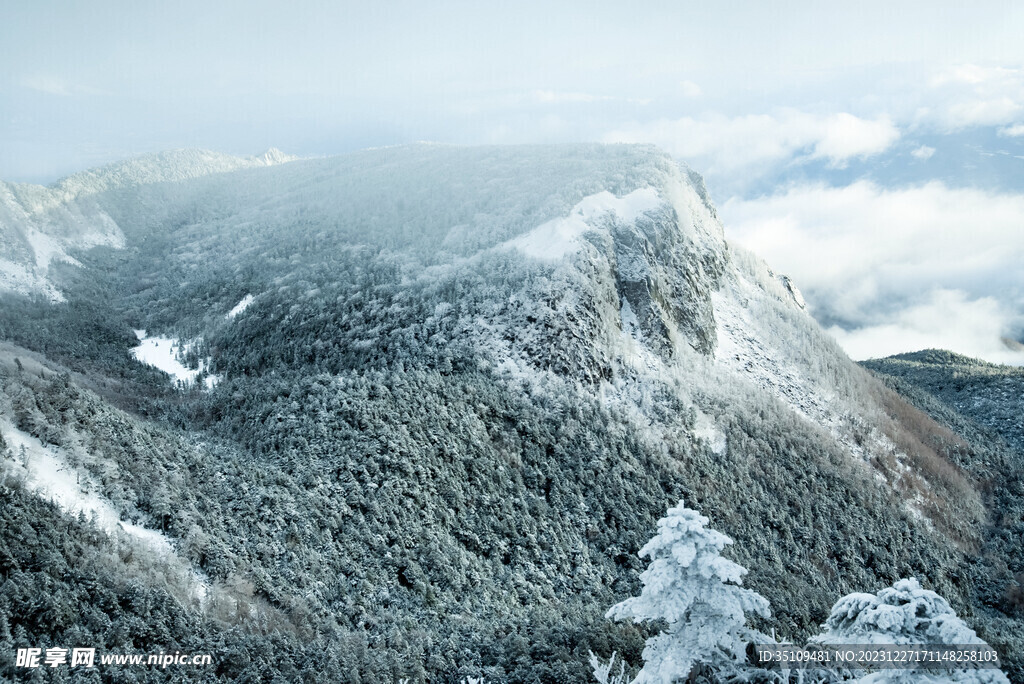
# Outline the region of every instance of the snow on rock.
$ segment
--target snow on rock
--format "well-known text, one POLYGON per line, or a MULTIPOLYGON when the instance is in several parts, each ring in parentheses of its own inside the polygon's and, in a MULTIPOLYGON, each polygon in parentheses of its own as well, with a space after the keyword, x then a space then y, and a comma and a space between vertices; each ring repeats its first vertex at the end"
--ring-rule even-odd
POLYGON ((60 302, 65 301, 65 297, 44 275, 37 272, 33 265, 19 263, 6 259, 0 258, 0 291, 28 296, 34 294, 41 294, 53 302, 60 302))
POLYGON ((612 215, 621 222, 632 223, 645 213, 659 207, 663 203, 655 188, 641 188, 618 198, 610 192, 604 191, 586 197, 574 206, 568 217, 552 219, 527 233, 506 242, 504 246, 515 248, 529 256, 544 261, 555 261, 575 252, 579 247, 582 236, 612 215))
POLYGON ((254 300, 253 294, 246 294, 225 316, 226 319, 231 320, 243 312, 251 305, 254 300))
POLYGON ((760 317, 745 304, 764 297, 751 282, 738 272, 733 278, 729 278, 722 289, 712 295, 717 327, 716 362, 748 378, 758 386, 769 391, 803 417, 827 424, 831 408, 828 401, 812 383, 811 377, 797 364, 791 361, 787 352, 776 348, 769 331, 762 330, 760 317))
POLYGON ((293 155, 289 155, 274 147, 268 149, 265 153, 254 158, 267 166, 276 165, 298 160, 300 157, 293 155))
POLYGON ((794 301, 800 308, 806 310, 807 306, 801 292, 792 281, 792 279, 785 275, 775 275, 778 281, 783 285, 794 301))
POLYGON ((91 203, 62 204, 53 197, 54 190, 37 186, 7 184, 0 182, 0 290, 24 294, 43 294, 56 303, 65 299, 49 279, 50 266, 56 262, 66 262, 78 266, 79 262, 70 256, 70 252, 101 246, 124 248, 125 236, 108 214, 91 203))
POLYGON ((5 463, 14 475, 22 477, 29 490, 53 502, 66 514, 72 516, 84 515, 92 520, 100 530, 114 537, 126 536, 131 542, 158 556, 165 558, 187 570, 192 579, 194 597, 203 601, 208 594, 209 582, 179 557, 171 540, 159 531, 121 520, 118 512, 110 502, 99 494, 99 488, 87 473, 70 465, 59 448, 42 444, 39 439, 18 429, 5 420, 0 420, 0 429, 14 459, 5 463))

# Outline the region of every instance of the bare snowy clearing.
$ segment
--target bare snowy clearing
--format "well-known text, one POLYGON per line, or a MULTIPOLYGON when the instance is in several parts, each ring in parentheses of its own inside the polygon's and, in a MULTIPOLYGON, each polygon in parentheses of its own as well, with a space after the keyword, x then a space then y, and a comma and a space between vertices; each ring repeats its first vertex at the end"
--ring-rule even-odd
MULTIPOLYGON (((141 362, 158 369, 172 376, 175 380, 187 386, 195 383, 199 375, 205 372, 207 363, 200 359, 199 369, 190 369, 180 362, 180 356, 189 351, 189 343, 182 344, 177 338, 158 336, 148 337, 145 330, 136 329, 134 332, 139 340, 140 344, 131 350, 134 357, 141 362)), ((207 375, 204 380, 205 389, 211 389, 221 380, 220 376, 214 375, 207 375)))
POLYGON ((253 295, 247 293, 225 316, 226 319, 231 320, 243 312, 253 303, 254 299, 253 295))

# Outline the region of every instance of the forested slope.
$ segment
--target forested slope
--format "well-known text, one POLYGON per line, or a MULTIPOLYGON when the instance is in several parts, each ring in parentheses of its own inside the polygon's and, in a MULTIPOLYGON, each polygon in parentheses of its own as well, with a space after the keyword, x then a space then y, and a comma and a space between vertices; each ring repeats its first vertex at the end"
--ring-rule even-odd
MULTIPOLYGON (((939 593, 1020 672, 1022 618, 1013 594, 1016 520, 1003 514, 1021 494, 985 476, 1002 458, 922 413, 844 356, 804 312, 792 285, 755 258, 729 246, 698 176, 649 147, 465 148, 413 146, 326 159, 90 185, 89 203, 116 224, 125 244, 75 251, 76 265, 54 263, 43 275, 65 301, 53 303, 50 291, 5 294, 0 312, 0 417, 7 450, 0 578, 12 588, 0 606, 0 649, 44 645, 72 639, 110 649, 211 651, 216 665, 195 675, 225 681, 278 674, 315 681, 457 681, 466 675, 511 682, 586 682, 588 649, 638 662, 645 632, 603 619, 607 607, 638 590, 639 551, 668 507, 683 499, 736 541, 730 555, 751 571, 746 583, 771 600, 774 615, 758 627, 795 640, 816 632, 838 597, 913 576, 939 593), (129 535, 110 535, 43 502, 15 441, 61 462, 125 521, 170 539, 174 557, 154 558, 129 535), (182 388, 132 357, 136 329, 189 341, 182 362, 204 365, 217 382, 182 388), (48 592, 64 613, 60 621, 40 616, 37 597, 48 592)), ((173 673, 124 671, 104 677, 160 679, 173 673)))

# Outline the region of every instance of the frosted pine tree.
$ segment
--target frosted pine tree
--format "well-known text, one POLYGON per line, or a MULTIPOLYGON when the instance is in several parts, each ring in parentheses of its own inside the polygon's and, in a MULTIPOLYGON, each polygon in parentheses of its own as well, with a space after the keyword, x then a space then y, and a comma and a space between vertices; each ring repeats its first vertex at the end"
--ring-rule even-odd
MULTIPOLYGON (((841 598, 834 606, 821 634, 811 639, 811 643, 826 645, 871 644, 911 645, 916 644, 943 645, 987 645, 955 612, 944 598, 935 592, 922 588, 915 578, 901 580, 876 594, 854 593, 841 598)), ((1008 684, 1008 678, 998 669, 943 671, 921 669, 885 670, 863 675, 856 681, 868 684, 927 683, 950 682, 980 684, 1008 684)))
POLYGON ((610 608, 606 617, 620 620, 630 618, 637 622, 660 619, 668 623, 665 631, 648 639, 643 654, 645 664, 634 680, 634 684, 668 684, 686 678, 697 663, 707 663, 713 668, 733 663, 743 657, 750 632, 745 625, 747 612, 752 611, 767 617, 770 603, 758 593, 740 586, 745 568, 719 555, 723 548, 733 540, 715 530, 705 529, 708 519, 680 502, 658 524, 658 534, 641 549, 639 555, 650 557, 650 565, 641 575, 643 588, 640 596, 628 599, 610 608))

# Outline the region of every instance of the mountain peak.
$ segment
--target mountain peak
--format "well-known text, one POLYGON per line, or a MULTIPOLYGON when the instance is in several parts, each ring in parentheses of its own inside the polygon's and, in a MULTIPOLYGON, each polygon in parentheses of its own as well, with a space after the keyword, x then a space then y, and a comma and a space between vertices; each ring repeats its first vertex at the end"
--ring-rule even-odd
POLYGON ((262 154, 254 158, 268 166, 280 164, 298 160, 298 156, 287 154, 275 147, 271 147, 262 154))

